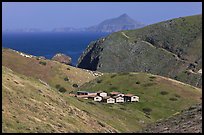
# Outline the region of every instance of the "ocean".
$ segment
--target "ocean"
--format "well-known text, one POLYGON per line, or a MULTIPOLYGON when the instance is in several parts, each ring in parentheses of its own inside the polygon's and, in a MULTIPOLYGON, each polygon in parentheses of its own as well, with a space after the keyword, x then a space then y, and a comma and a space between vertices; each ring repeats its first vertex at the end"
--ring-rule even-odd
POLYGON ((47 59, 51 59, 56 53, 63 53, 71 57, 72 59, 72 65, 75 66, 79 57, 83 52, 86 48, 90 42, 106 36, 109 34, 107 33, 98 33, 80 32, 60 33, 48 32, 45 32, 41 33, 3 33, 2 36, 2 47, 9 48, 29 54, 37 56, 43 56, 47 58, 47 59))

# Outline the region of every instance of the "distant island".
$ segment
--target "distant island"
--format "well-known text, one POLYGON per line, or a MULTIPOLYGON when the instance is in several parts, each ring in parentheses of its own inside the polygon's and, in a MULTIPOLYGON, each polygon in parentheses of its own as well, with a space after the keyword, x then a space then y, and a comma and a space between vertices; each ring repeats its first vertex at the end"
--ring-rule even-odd
POLYGON ((54 28, 51 30, 44 30, 36 28, 31 28, 13 29, 7 29, 3 30, 4 33, 13 32, 27 33, 42 32, 93 32, 106 33, 110 33, 119 31, 124 30, 131 30, 141 28, 145 26, 147 26, 146 25, 138 21, 136 21, 128 16, 127 14, 123 14, 118 17, 105 20, 97 25, 92 26, 88 27, 80 28, 68 27, 54 28))
POLYGON ((123 14, 119 16, 120 17, 105 20, 97 25, 86 28, 74 28, 70 27, 62 28, 57 28, 53 29, 53 32, 105 32, 110 33, 119 31, 124 30, 128 30, 140 28, 145 26, 146 25, 142 23, 134 20, 131 18, 126 14, 123 14))

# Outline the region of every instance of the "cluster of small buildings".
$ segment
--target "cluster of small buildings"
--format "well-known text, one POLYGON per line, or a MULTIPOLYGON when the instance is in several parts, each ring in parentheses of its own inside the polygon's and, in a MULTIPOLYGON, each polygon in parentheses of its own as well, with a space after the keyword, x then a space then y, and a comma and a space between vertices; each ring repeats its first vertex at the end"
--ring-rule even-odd
POLYGON ((77 94, 74 96, 77 97, 85 99, 92 99, 97 102, 113 103, 117 103, 132 102, 139 102, 139 97, 132 94, 125 94, 118 92, 111 92, 109 93, 101 91, 92 93, 94 92, 81 91, 77 91, 77 94))

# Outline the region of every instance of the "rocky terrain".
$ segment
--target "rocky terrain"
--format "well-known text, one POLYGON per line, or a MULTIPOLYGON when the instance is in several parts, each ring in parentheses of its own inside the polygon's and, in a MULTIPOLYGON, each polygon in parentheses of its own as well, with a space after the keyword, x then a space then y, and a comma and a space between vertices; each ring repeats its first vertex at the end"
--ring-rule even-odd
POLYGON ((146 72, 172 78, 198 87, 202 87, 202 15, 193 15, 195 16, 182 17, 150 25, 140 29, 123 31, 117 32, 109 35, 96 41, 91 42, 87 48, 83 53, 78 60, 77 67, 91 70, 95 70, 103 72, 146 72))
POLYGON ((202 104, 199 104, 191 106, 189 109, 187 109, 182 111, 175 114, 175 116, 173 116, 165 120, 160 121, 155 123, 155 124, 148 125, 146 128, 141 131, 141 133, 202 133, 202 104))
POLYGON ((53 56, 52 60, 54 60, 65 64, 70 65, 71 63, 71 57, 68 56, 64 54, 59 53, 57 54, 54 56, 53 56))

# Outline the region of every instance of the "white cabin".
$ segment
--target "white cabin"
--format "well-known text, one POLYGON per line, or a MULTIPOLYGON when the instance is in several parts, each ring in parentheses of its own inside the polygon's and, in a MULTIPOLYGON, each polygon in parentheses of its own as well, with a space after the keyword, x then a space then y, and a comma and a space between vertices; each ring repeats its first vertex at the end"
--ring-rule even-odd
POLYGON ((105 102, 110 103, 115 103, 115 99, 113 98, 109 98, 105 100, 107 101, 105 102))
POLYGON ((94 101, 98 101, 98 102, 102 101, 102 97, 98 96, 95 96, 94 99, 94 101))
POLYGON ((131 98, 131 102, 136 102, 134 101, 139 102, 139 97, 137 96, 132 96, 131 98))
POLYGON ((115 98, 117 104, 118 103, 123 103, 124 102, 124 98, 120 96, 119 96, 115 98))
POLYGON ((122 93, 121 93, 116 96, 120 96, 123 97, 125 95, 122 93))
POLYGON ((102 97, 107 97, 107 93, 105 92, 100 92, 98 95, 102 97))

